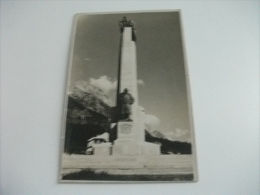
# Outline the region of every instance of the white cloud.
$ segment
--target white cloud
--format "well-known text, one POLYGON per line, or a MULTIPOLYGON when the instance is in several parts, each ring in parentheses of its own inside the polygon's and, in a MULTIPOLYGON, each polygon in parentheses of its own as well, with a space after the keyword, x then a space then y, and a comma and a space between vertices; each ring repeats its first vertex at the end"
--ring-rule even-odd
POLYGON ((192 143, 192 139, 190 137, 186 139, 186 142, 191 143, 192 143))
POLYGON ((137 83, 142 86, 144 86, 145 85, 143 80, 139 79, 138 79, 137 83))
POLYGON ((102 90, 106 93, 107 93, 112 90, 116 89, 117 83, 117 81, 114 81, 110 78, 105 75, 97 79, 91 78, 89 79, 90 83, 91 84, 96 87, 97 87, 102 90))
POLYGON ((161 122, 159 118, 153 115, 147 114, 145 116, 145 124, 149 126, 150 128, 154 128, 152 127, 159 125, 161 122))
MULTIPOLYGON (((106 93, 110 92, 111 90, 115 90, 117 87, 117 80, 115 79, 109 78, 108 76, 104 75, 102 77, 101 75, 98 79, 90 78, 89 80, 90 84, 94 85, 93 86, 97 87, 102 90, 106 93)), ((144 81, 140 79, 136 82, 140 85, 144 86, 144 81)))
POLYGON ((178 128, 174 130, 163 134, 167 135, 165 136, 168 138, 172 140, 174 140, 182 138, 184 139, 185 137, 185 140, 189 133, 189 130, 185 130, 179 129, 178 128))
POLYGON ((139 105, 140 110, 144 112, 145 111, 144 107, 140 106, 139 105))

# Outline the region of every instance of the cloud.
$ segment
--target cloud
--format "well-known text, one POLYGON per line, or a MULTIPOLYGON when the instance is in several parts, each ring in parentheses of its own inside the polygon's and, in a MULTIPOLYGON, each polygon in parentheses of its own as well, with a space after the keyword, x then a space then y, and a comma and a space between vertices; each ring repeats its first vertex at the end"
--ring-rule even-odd
MULTIPOLYGON (((102 90, 106 93, 110 92, 111 90, 115 90, 117 87, 117 79, 113 79, 108 77, 109 76, 104 75, 102 77, 101 75, 98 79, 90 78, 89 80, 90 84, 91 84, 96 87, 97 87, 102 90)), ((137 82, 139 85, 144 86, 144 81, 140 79, 137 82)))
POLYGON ((145 116, 145 124, 149 126, 150 128, 154 128, 152 127, 159 125, 161 122, 159 118, 153 115, 147 114, 145 116))
POLYGON ((187 140, 187 139, 189 136, 190 131, 189 130, 185 130, 179 129, 178 128, 174 130, 166 133, 164 133, 167 138, 173 140, 178 140, 176 139, 181 140, 187 140))
POLYGON ((117 81, 114 80, 105 75, 97 79, 91 78, 89 80, 91 85, 95 86, 96 87, 97 87, 102 90, 106 93, 110 92, 112 90, 116 89, 117 85, 117 81))
POLYGON ((190 137, 186 139, 186 142, 191 143, 192 143, 192 139, 190 137))
POLYGON ((145 85, 143 80, 139 79, 138 79, 137 83, 142 86, 144 86, 145 85))

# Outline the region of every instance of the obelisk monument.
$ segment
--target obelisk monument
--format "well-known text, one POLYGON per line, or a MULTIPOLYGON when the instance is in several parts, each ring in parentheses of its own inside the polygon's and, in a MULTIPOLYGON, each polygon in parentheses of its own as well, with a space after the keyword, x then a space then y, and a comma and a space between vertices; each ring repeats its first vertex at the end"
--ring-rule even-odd
POLYGON ((160 146, 156 144, 145 142, 145 116, 144 112, 139 105, 138 96, 137 67, 136 48, 136 34, 134 22, 126 19, 126 16, 119 22, 120 30, 120 49, 118 79, 117 102, 116 108, 117 112, 116 116, 117 128, 117 138, 114 142, 114 144, 112 147, 112 155, 131 155, 154 154, 160 154, 160 146))

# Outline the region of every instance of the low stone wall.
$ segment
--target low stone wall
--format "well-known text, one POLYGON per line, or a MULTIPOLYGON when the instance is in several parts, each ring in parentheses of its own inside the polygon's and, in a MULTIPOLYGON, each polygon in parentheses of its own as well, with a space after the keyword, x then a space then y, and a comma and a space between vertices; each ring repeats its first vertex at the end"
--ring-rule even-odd
POLYGON ((66 169, 88 169, 86 168, 94 169, 115 170, 120 169, 124 170, 123 172, 131 170, 135 170, 140 173, 142 169, 151 170, 146 172, 153 173, 150 171, 157 172, 153 174, 159 174, 164 172, 179 173, 193 173, 193 162, 192 155, 170 155, 148 156, 115 156, 98 156, 76 155, 63 155, 62 166, 63 172, 66 172, 66 169))

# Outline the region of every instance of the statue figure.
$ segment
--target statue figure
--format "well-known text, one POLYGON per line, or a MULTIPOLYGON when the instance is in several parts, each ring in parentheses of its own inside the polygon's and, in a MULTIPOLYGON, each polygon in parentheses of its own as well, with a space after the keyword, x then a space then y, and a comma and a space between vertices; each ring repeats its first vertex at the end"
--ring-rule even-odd
POLYGON ((124 27, 132 27, 133 31, 135 31, 135 23, 133 21, 129 20, 127 20, 127 17, 123 17, 121 21, 119 21, 120 31, 122 33, 124 29, 124 27))
POLYGON ((123 32, 123 28, 127 25, 127 21, 128 22, 126 17, 123 17, 121 21, 119 21, 120 30, 121 34, 123 32))
POLYGON ((119 96, 119 111, 120 115, 118 116, 120 116, 119 120, 128 121, 132 121, 132 119, 130 117, 132 113, 131 105, 134 103, 134 99, 130 93, 128 93, 128 89, 124 89, 124 92, 120 93, 119 96))

